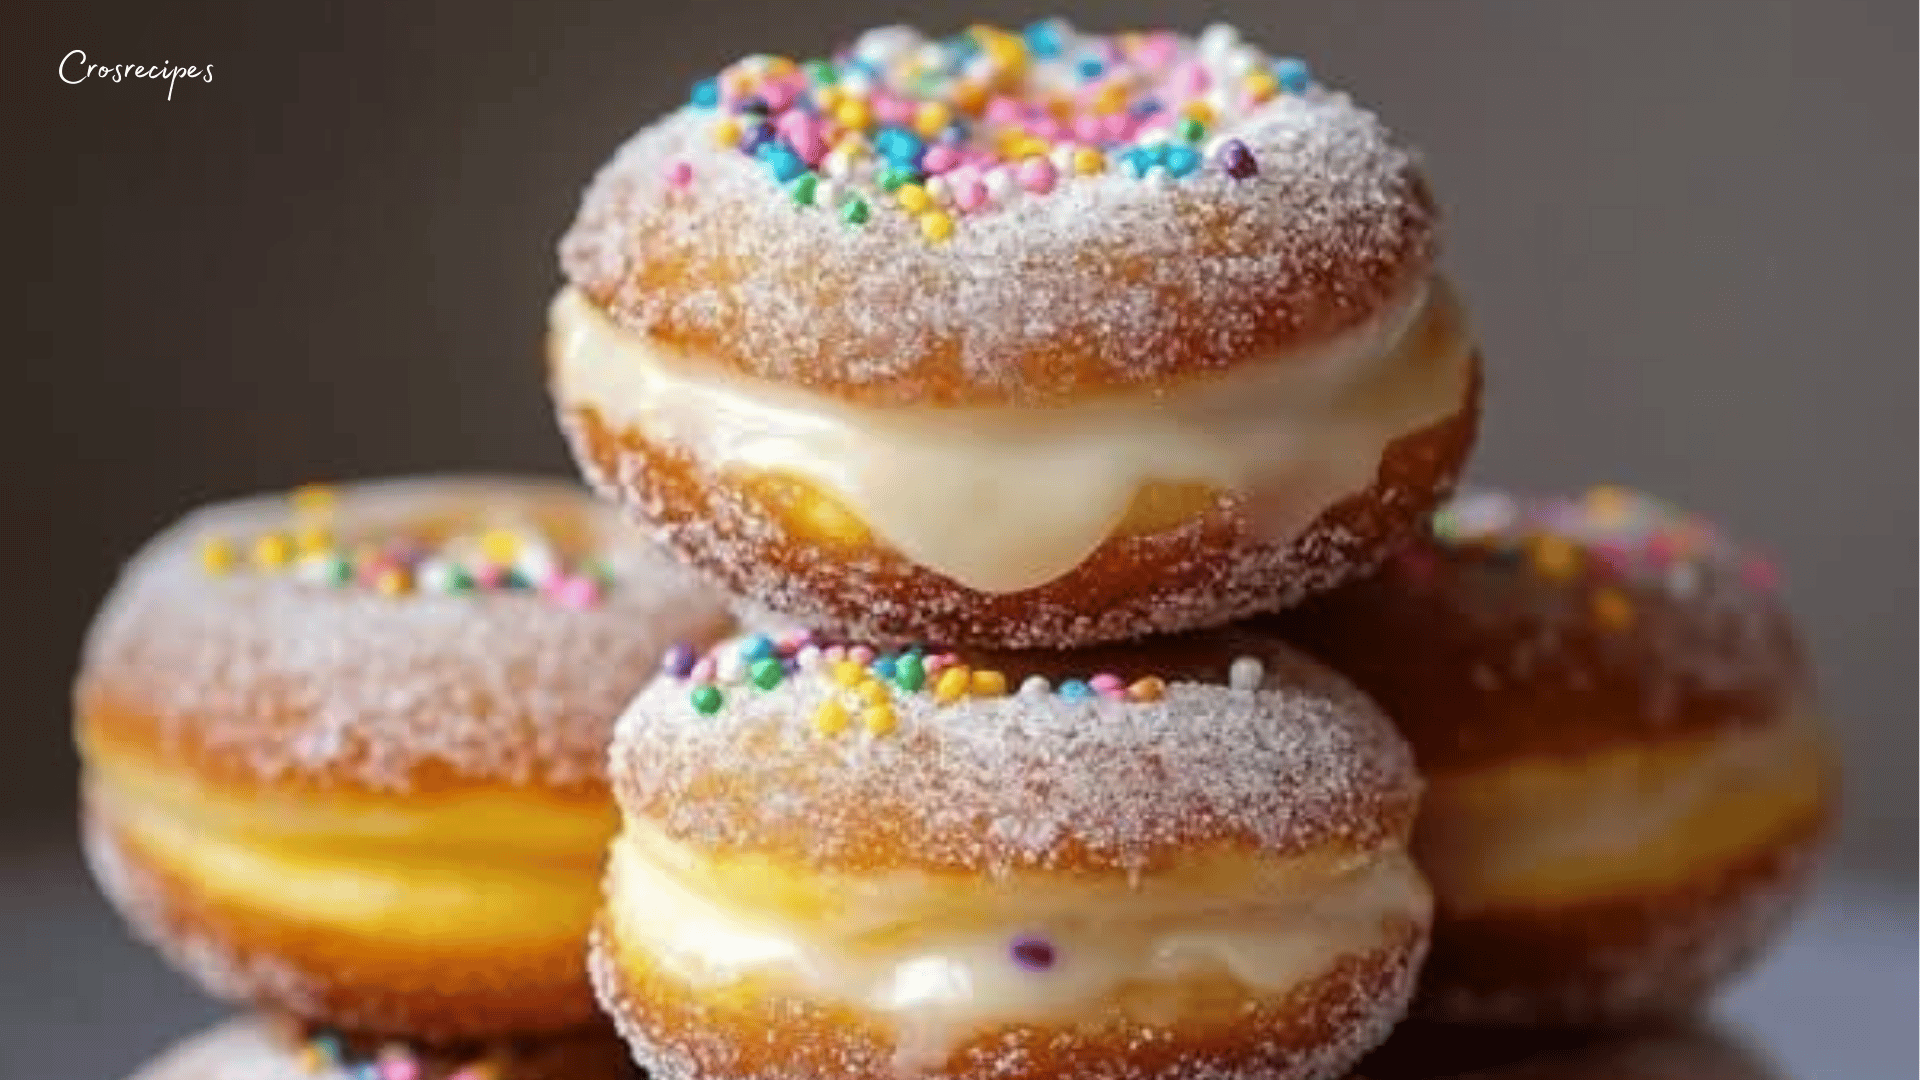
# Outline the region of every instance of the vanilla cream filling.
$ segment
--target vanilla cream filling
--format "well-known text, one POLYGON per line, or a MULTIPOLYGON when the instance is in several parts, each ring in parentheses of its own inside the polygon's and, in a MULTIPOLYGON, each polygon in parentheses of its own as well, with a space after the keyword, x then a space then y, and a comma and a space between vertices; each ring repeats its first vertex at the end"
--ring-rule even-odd
POLYGON ((969 588, 991 593, 1015 592, 1057 580, 1089 556, 1121 521, 1137 492, 1152 482, 1201 484, 1243 498, 1263 536, 1278 544, 1293 539, 1331 504, 1370 485, 1388 444, 1459 409, 1470 369, 1471 344, 1458 303, 1442 278, 1418 282, 1374 319, 1326 343, 1162 392, 1133 392, 1055 408, 872 408, 726 371, 619 327, 572 287, 561 290, 550 310, 554 386, 563 406, 591 406, 610 423, 680 447, 719 473, 787 475, 827 492, 900 554, 969 588))
POLYGON ((1457 914, 1514 904, 1579 903, 1696 877, 1706 867, 1743 856, 1821 809, 1830 793, 1831 750, 1820 719, 1801 708, 1762 729, 1730 735, 1713 734, 1687 745, 1625 749, 1566 760, 1528 761, 1454 775, 1430 775, 1413 846, 1444 908, 1457 914))
POLYGON ((1424 881, 1399 850, 1353 857, 1311 875, 1284 876, 1250 869, 1226 889, 1216 880, 1201 888, 1035 874, 994 881, 901 871, 839 893, 848 906, 804 914, 779 904, 776 884, 750 898, 703 889, 698 858, 642 826, 631 825, 613 845, 609 868, 609 909, 619 947, 698 992, 719 998, 743 988, 801 993, 816 1001, 858 1009, 893 1029, 900 1064, 907 1068, 936 1064, 967 1039, 1000 1024, 1057 1021, 1092 1007, 1115 1006, 1148 1023, 1171 1023, 1184 1016, 1193 978, 1225 975, 1255 996, 1278 996, 1330 970, 1341 958, 1381 945, 1411 920, 1425 923, 1431 905, 1424 881), (1046 942, 1053 954, 1050 966, 1022 966, 1011 947, 1024 936, 1046 942))
POLYGON ((450 948, 565 947, 584 940, 597 900, 603 846, 615 827, 610 806, 565 806, 504 792, 424 800, 418 809, 354 806, 355 801, 243 799, 125 763, 91 763, 84 780, 89 807, 120 840, 209 900, 283 920, 386 941, 450 948))

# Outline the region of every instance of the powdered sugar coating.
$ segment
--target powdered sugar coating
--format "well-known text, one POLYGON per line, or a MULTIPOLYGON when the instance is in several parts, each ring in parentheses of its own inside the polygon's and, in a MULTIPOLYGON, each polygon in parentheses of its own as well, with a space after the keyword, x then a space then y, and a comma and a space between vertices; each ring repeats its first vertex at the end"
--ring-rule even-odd
POLYGON ((495 783, 589 789, 599 786, 611 719, 675 639, 712 640, 728 625, 719 602, 574 486, 557 481, 472 477, 400 479, 343 487, 333 527, 343 535, 379 535, 443 516, 483 524, 538 519, 579 535, 607 564, 614 582, 600 605, 579 611, 520 592, 398 596, 306 583, 284 573, 208 575, 197 553, 202 539, 286 528, 283 498, 266 496, 212 506, 189 515, 149 543, 127 566, 87 637, 76 698, 83 722, 137 725, 167 755, 191 760, 208 771, 270 783, 304 782, 396 792, 432 785, 495 783))
MULTIPOLYGON (((1169 186, 1136 179, 1117 166, 963 219, 949 241, 929 245, 912 216, 879 208, 864 226, 848 228, 830 208, 798 206, 755 159, 714 140, 712 113, 688 106, 636 134, 596 175, 559 250, 565 275, 625 326, 718 358, 747 372, 880 403, 1051 402, 1100 386, 1143 386, 1227 366, 1356 325, 1429 268, 1435 245, 1436 216, 1412 160, 1375 117, 1343 94, 1317 86, 1275 97, 1210 135, 1240 140, 1260 162, 1258 176, 1239 180, 1212 166, 1169 186), (674 182, 681 165, 692 182, 674 182)), ((1013 89, 1039 102, 1049 91, 1013 89)))
POLYGON ((243 1017, 228 1021, 179 1043, 143 1068, 130 1080, 367 1080, 371 1077, 395 1080, 641 1080, 620 1055, 611 1033, 592 1033, 516 1044, 430 1049, 382 1040, 381 1051, 349 1064, 308 1058, 300 1024, 263 1017, 243 1017))
MULTIPOLYGON (((718 712, 706 716, 690 702, 690 682, 664 675, 645 688, 618 722, 611 757, 612 783, 626 813, 654 824, 672 838, 715 852, 765 852, 813 867, 853 870, 889 867, 995 873, 1038 868, 1141 872, 1169 864, 1201 846, 1223 845, 1284 856, 1327 847, 1365 851, 1404 840, 1419 786, 1407 748, 1372 704, 1338 677, 1278 644, 1222 633, 1206 644, 1221 675, 1202 683, 1168 673, 1162 698, 1148 702, 997 696, 942 702, 932 691, 891 695, 892 730, 878 735, 862 730, 857 710, 851 730, 823 736, 811 722, 824 704, 848 694, 825 667, 799 671, 772 688, 728 686, 718 712), (1264 662, 1264 682, 1258 691, 1229 690, 1224 675, 1228 663, 1243 652, 1264 662)), ((1011 690, 1023 674, 1013 661, 1003 666, 1011 690)), ((1154 645, 1144 644, 1139 667, 1149 668, 1154 645)))

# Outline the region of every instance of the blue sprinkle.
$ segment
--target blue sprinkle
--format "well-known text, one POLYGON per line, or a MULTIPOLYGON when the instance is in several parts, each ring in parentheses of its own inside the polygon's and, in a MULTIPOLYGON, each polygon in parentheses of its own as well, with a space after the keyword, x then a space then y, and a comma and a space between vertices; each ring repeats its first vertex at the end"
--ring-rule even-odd
POLYGON ((318 1034, 309 1041, 328 1063, 339 1062, 343 1048, 338 1038, 331 1034, 318 1034))
POLYGON ((1090 81, 1099 77, 1105 71, 1105 65, 1098 57, 1088 56, 1081 59, 1076 66, 1076 71, 1082 79, 1090 81))
POLYGON ((969 136, 969 128, 964 122, 956 120, 943 129, 936 137, 939 142, 950 145, 957 145, 964 144, 969 136))
POLYGON ((1274 63, 1273 74, 1280 87, 1288 93, 1297 94, 1304 93, 1312 83, 1308 65, 1298 58, 1281 58, 1274 63))
POLYGON ((1156 98, 1145 98, 1129 106, 1129 113, 1137 118, 1145 118, 1156 114, 1164 110, 1164 105, 1156 98))
POLYGON ((353 1073, 354 1080, 382 1080, 382 1070, 377 1063, 369 1061, 356 1066, 353 1073))
POLYGON ((1128 172, 1135 178, 1143 178, 1155 163, 1154 156, 1148 148, 1142 147, 1136 147, 1126 151, 1121 155, 1121 159, 1128 172))
POLYGON ((925 148, 921 139, 913 133, 901 127, 888 127, 879 132, 874 139, 874 150, 893 164, 911 167, 917 165, 925 148))
POLYGON ((1068 701, 1079 701, 1084 700, 1092 696, 1093 692, 1085 681, 1077 679, 1068 679, 1062 681, 1058 686, 1056 691, 1059 697, 1068 701))
POLYGON ((1062 50, 1062 45, 1058 21, 1049 19, 1035 22, 1026 27, 1022 33, 1028 51, 1036 58, 1046 60, 1058 57, 1062 50))
POLYGON ((761 123, 748 128, 741 136, 740 149, 744 152, 765 160, 765 149, 773 144, 774 130, 770 124, 761 123))
POLYGON ((955 67, 959 66, 959 62, 979 52, 979 46, 977 41, 971 34, 961 33, 952 36, 944 40, 941 44, 953 57, 956 62, 955 67))
POLYGON ((755 634, 745 639, 740 646, 740 654, 742 659, 749 662, 773 656, 775 649, 774 644, 768 636, 755 634))
POLYGON ((890 680, 894 677, 896 669, 896 660, 891 657, 878 657, 869 666, 870 671, 878 678, 884 680, 890 680))
POLYGON ((710 109, 718 106, 720 99, 720 92, 717 79, 707 78, 694 83, 690 96, 691 104, 700 108, 710 109))
POLYGON ((1172 146, 1166 150, 1163 161, 1170 174, 1177 178, 1187 176, 1198 168, 1201 162, 1200 153, 1188 146, 1172 146))
POLYGON ((808 170, 804 160, 785 146, 775 143, 769 143, 772 148, 763 155, 763 160, 776 180, 782 183, 792 180, 808 170))

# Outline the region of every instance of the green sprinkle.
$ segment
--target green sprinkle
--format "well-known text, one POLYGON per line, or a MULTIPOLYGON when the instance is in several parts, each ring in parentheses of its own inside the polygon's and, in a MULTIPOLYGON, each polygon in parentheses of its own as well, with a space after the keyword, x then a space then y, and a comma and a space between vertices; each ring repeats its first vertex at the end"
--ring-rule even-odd
POLYGON ((823 59, 814 59, 806 62, 803 67, 811 83, 816 86, 826 86, 834 84, 838 78, 837 70, 831 62, 823 59))
POLYGON ((899 657, 895 664, 894 674, 897 685, 903 690, 913 692, 920 690, 925 682, 925 669, 921 658, 917 653, 909 652, 899 657))
POLYGON ((692 691, 690 698, 693 708, 702 715, 712 715, 719 711, 723 703, 723 696, 718 687, 710 684, 703 684, 692 691))
POLYGON ((580 571, 591 579, 603 589, 610 588, 614 583, 614 574, 612 568, 604 558, 593 558, 583 562, 580 567, 580 571))
POLYGON ((352 563, 346 558, 336 556, 329 560, 326 570, 326 582, 336 586, 343 586, 353 580, 354 570, 352 563))
POLYGON ((753 662, 749 669, 749 678, 754 685, 763 690, 772 690, 782 682, 785 672, 779 659, 768 657, 753 662))
POLYGON ((897 165, 889 165, 880 172, 878 179, 883 190, 890 193, 912 180, 916 173, 910 168, 897 165))
POLYGON ((803 174, 794 180, 789 187, 790 196, 795 203, 802 206, 808 206, 814 204, 818 183, 818 178, 816 174, 809 172, 803 174))
POLYGON ((867 222, 869 215, 869 210, 865 201, 856 197, 848 200, 842 208, 841 215, 843 221, 851 225, 861 225, 867 222))
POLYGON ((1204 125, 1192 117, 1182 118, 1178 125, 1177 132, 1184 141, 1191 143, 1197 143, 1201 141, 1205 133, 1204 125))
POLYGON ((456 566, 450 569, 447 577, 446 588, 448 592, 459 593, 471 591, 476 583, 472 575, 464 568, 456 566))
POLYGON ((502 588, 510 590, 516 590, 529 588, 531 583, 527 577, 517 568, 511 568, 505 574, 502 581, 502 588))

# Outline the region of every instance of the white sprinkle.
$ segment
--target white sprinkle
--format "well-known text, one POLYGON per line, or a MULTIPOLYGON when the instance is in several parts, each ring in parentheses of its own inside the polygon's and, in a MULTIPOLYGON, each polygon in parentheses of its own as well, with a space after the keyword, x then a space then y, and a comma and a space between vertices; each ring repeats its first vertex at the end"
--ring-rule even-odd
POLYGON ((1037 675, 1030 676, 1023 680, 1019 688, 1019 694, 1024 697, 1031 698, 1043 698, 1051 694, 1051 684, 1046 678, 1037 675))
POLYGON ((1229 669, 1229 686, 1233 689, 1243 691, 1251 691, 1259 689, 1263 683, 1265 675, 1264 665, 1258 658, 1247 656, 1240 656, 1232 662, 1229 669))

